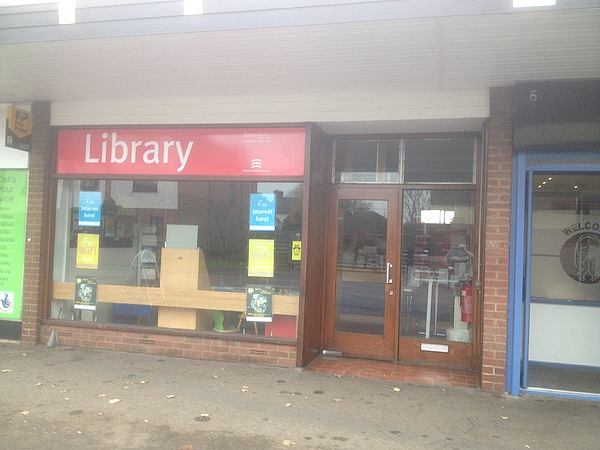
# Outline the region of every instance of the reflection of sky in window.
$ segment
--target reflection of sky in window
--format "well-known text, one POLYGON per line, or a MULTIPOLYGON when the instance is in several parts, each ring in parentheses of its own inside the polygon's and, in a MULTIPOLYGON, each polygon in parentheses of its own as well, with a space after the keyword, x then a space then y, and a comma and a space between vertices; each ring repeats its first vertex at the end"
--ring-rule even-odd
POLYGON ((454 221, 455 211, 437 210, 421 210, 421 222, 431 224, 450 224, 454 221))
POLYGON ((369 202, 372 206, 371 210, 375 212, 385 218, 387 218, 388 214, 387 207, 387 201, 369 201, 369 202))

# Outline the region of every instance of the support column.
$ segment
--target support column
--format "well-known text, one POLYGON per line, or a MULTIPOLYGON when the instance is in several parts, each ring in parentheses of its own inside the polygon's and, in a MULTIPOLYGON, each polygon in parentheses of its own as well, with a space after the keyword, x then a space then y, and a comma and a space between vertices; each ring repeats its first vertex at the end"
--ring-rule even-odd
POLYGON ((47 209, 46 194, 49 190, 51 179, 51 162, 52 136, 50 124, 51 112, 51 102, 36 102, 32 104, 33 124, 32 146, 29 156, 29 172, 26 232, 23 296, 22 329, 21 339, 22 343, 37 344, 40 340, 40 321, 43 311, 44 288, 47 276, 44 265, 47 242, 46 207, 47 209))
POLYGON ((490 108, 486 195, 485 203, 484 270, 482 374, 481 385, 482 389, 504 391, 506 378, 508 289, 511 187, 511 179, 513 123, 513 87, 502 87, 490 89, 490 108))

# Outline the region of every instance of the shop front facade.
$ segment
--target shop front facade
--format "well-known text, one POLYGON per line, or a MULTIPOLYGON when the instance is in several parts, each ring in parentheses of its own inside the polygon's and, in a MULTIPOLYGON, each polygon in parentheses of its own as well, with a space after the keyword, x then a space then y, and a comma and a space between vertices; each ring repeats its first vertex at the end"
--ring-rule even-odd
MULTIPOLYGON (((514 107, 522 86, 492 89, 489 116, 479 132, 329 136, 315 124, 209 127, 55 127, 47 170, 48 296, 40 303, 38 342, 45 342, 54 330, 63 344, 305 368, 321 354, 405 363, 465 368, 479 372, 482 387, 501 390, 517 382, 517 392, 530 389, 520 383, 528 373, 544 373, 544 369, 591 370, 587 375, 594 381, 595 277, 593 202, 597 172, 593 139, 578 152, 522 152, 513 149, 520 110, 514 107), (519 267, 518 257, 509 252, 528 247, 510 240, 528 238, 516 232, 527 208, 519 211, 514 200, 531 191, 531 199, 523 204, 536 205, 537 190, 520 188, 521 176, 534 160, 535 175, 525 177, 537 186, 538 177, 564 178, 564 183, 579 182, 583 197, 574 199, 581 221, 570 217, 558 229, 573 229, 558 257, 574 261, 575 270, 585 270, 581 284, 586 293, 563 292, 564 300, 545 293, 507 295, 519 267), (581 309, 588 324, 583 342, 590 342, 576 362, 563 355, 535 356, 548 347, 547 305, 581 309), (515 364, 515 338, 532 364, 515 364), (519 324, 514 317, 527 297, 527 317, 519 324), (570 241, 585 235, 589 245, 570 241)), ((526 272, 532 288, 554 291, 536 259, 551 253, 530 250, 526 272)), ((542 83, 542 92, 559 92, 576 83, 542 83)), ((561 190, 549 204, 566 203, 571 197, 561 190)), ((541 382, 539 391, 574 391, 541 382)), ((551 239, 531 235, 531 245, 551 239)), ((582 84, 595 93, 597 81, 582 84)))
POLYGON ((202 97, 163 96, 59 98, 29 102, 34 119, 32 147, 29 153, 21 343, 45 344, 54 334, 60 345, 304 368, 320 357, 367 359, 378 362, 458 368, 475 372, 480 388, 518 395, 525 391, 596 399, 600 364, 597 360, 598 262, 597 202, 600 195, 598 77, 579 80, 505 82, 469 89, 325 92, 215 95, 202 97), (576 375, 584 380, 579 386, 554 383, 560 371, 565 379, 576 375))
POLYGON ((482 138, 472 134, 340 139, 325 138, 329 144, 318 158, 326 161, 323 172, 333 174, 332 181, 320 176, 327 191, 322 200, 324 213, 308 219, 303 213, 316 208, 310 204, 311 170, 306 141, 310 128, 144 128, 58 129, 52 217, 53 231, 51 300, 48 319, 105 324, 144 325, 161 329, 186 329, 219 334, 238 333, 271 338, 296 338, 302 274, 315 264, 308 248, 315 235, 311 228, 323 229, 324 254, 320 304, 325 308, 322 349, 356 357, 417 362, 436 361, 471 368, 474 304, 473 290, 477 288, 477 180, 482 138))
MULTIPOLYGON (((476 371, 482 370, 484 241, 486 221, 482 204, 490 159, 497 160, 499 155, 486 155, 491 121, 481 120, 479 131, 334 135, 311 123, 215 127, 211 126, 55 126, 50 137, 44 174, 45 218, 42 234, 48 236, 47 253, 39 261, 47 270, 32 328, 24 327, 24 340, 46 343, 54 330, 61 344, 305 368, 322 353, 382 361, 459 367, 476 371)), ((503 90, 498 97, 510 99, 510 90, 503 90)), ((504 153, 510 162, 510 147, 504 153)))

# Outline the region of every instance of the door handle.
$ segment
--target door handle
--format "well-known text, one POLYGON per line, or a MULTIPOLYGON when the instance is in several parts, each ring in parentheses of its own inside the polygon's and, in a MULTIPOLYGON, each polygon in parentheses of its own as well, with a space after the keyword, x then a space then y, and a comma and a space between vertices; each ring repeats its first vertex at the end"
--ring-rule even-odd
POLYGON ((393 268, 393 264, 391 263, 387 263, 386 268, 386 284, 392 284, 393 281, 390 276, 390 269, 393 268))

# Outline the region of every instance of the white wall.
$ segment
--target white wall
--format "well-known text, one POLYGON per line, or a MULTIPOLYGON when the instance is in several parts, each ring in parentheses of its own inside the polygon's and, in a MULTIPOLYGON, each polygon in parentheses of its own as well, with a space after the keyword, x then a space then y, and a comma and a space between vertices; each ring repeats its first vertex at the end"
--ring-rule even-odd
POLYGON ((531 310, 529 352, 529 360, 543 362, 600 367, 600 307, 593 307, 549 304, 531 304, 531 310))

